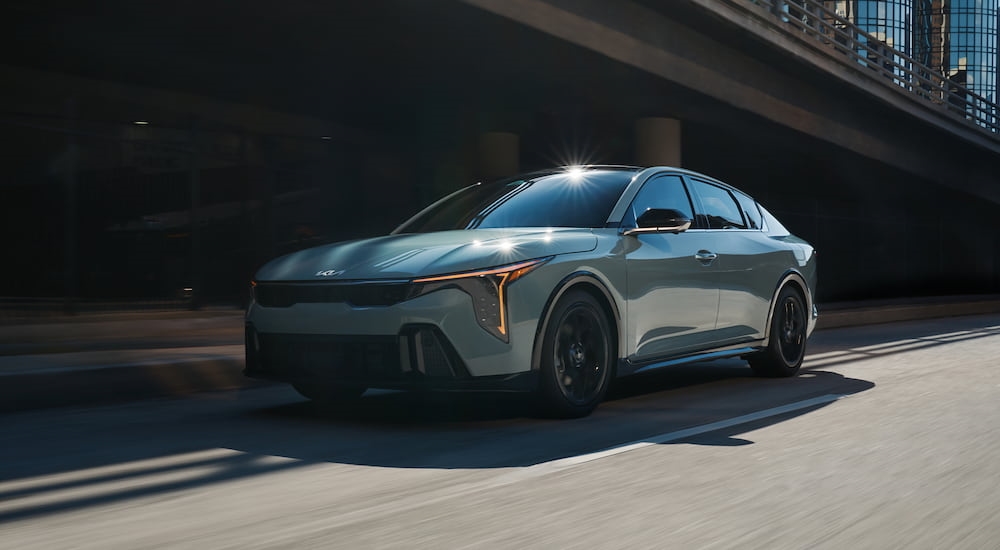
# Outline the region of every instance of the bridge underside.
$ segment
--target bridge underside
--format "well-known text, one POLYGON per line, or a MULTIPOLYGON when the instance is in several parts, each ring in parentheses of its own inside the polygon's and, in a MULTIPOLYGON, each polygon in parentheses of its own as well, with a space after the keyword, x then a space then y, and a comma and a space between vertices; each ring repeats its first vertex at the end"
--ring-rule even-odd
MULTIPOLYGON (((694 3, 672 2, 669 15, 632 2, 532 0, 404 1, 315 4, 302 0, 281 3, 246 1, 236 13, 229 3, 215 1, 144 5, 116 0, 106 13, 91 13, 66 0, 3 8, 1 64, 6 75, 2 185, 5 234, 23 236, 10 246, 12 259, 51 273, 75 272, 80 294, 107 295, 109 271, 154 269, 156 264, 116 266, 111 249, 121 250, 122 232, 108 233, 146 215, 186 209, 195 177, 203 210, 201 234, 193 256, 182 223, 157 241, 177 276, 132 292, 166 293, 196 270, 210 296, 228 297, 262 258, 299 244, 388 230, 420 204, 483 175, 480 137, 488 131, 517 134, 522 170, 564 162, 635 163, 635 122, 642 117, 668 117, 682 121, 682 165, 725 180, 751 193, 821 252, 821 300, 917 294, 1000 292, 1000 185, 994 168, 1000 161, 996 143, 926 120, 769 43, 694 3), (134 169, 122 158, 123 145, 103 131, 80 131, 81 126, 124 124, 146 118, 180 130, 175 141, 196 132, 236 133, 247 139, 222 161, 200 152, 201 170, 134 169), (309 123, 290 123, 265 131, 261 113, 282 113, 319 121, 327 140, 316 150, 309 123), (70 238, 61 216, 69 183, 76 187, 78 234, 70 238), (281 201, 292 192, 313 193, 308 220, 282 209, 281 201), (104 163, 78 161, 76 178, 61 176, 70 146, 104 163), (235 224, 216 223, 211 207, 237 203, 235 224), (88 254, 103 258, 102 268, 89 271, 88 254), (107 202, 118 202, 113 214, 100 209, 107 202), (287 143, 310 142, 301 152, 287 143)), ((11 274, 5 283, 32 295, 57 294, 66 288, 63 278, 11 274)))

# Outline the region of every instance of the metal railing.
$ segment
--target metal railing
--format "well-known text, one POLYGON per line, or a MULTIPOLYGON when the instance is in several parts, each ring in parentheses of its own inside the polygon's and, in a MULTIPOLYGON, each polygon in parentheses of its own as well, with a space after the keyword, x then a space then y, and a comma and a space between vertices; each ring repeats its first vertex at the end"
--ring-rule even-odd
POLYGON ((786 29, 790 27, 802 32, 789 33, 805 43, 824 51, 831 57, 859 70, 859 73, 876 76, 887 84, 946 113, 956 120, 988 133, 996 140, 1000 135, 1000 107, 995 103, 888 45, 816 0, 724 0, 730 4, 757 14, 763 20, 774 26, 786 29))

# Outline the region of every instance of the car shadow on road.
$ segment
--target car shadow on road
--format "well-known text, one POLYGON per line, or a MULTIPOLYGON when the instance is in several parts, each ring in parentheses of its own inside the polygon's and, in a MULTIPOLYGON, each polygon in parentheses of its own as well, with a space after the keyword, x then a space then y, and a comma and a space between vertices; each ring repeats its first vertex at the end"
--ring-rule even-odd
POLYGON ((462 423, 488 423, 530 418, 538 416, 529 395, 513 393, 489 393, 403 392, 370 390, 363 398, 343 402, 323 403, 306 400, 280 405, 254 412, 267 417, 277 417, 330 425, 381 427, 389 429, 393 427, 406 428, 431 428, 436 425, 444 425, 462 423))
MULTIPOLYGON (((737 418, 823 395, 852 395, 874 387, 873 382, 847 378, 833 372, 807 372, 798 377, 778 380, 757 378, 737 360, 695 365, 621 380, 600 407, 589 418, 558 420, 539 417, 530 396, 513 394, 380 393, 335 406, 322 406, 309 401, 297 401, 247 412, 262 429, 251 440, 226 442, 227 447, 257 453, 368 466, 430 468, 490 468, 526 466, 600 450, 666 433, 737 418), (305 441, 269 439, 267 433, 291 430, 311 434, 305 441)), ((688 443, 724 446, 752 444, 731 436, 742 432, 729 426, 724 437, 697 436, 683 440, 688 443)), ((829 403, 825 403, 750 421, 753 429, 801 416, 829 403)))
MULTIPOLYGON (((82 410, 57 422, 48 415, 25 416, 36 427, 17 436, 36 443, 30 447, 21 446, 0 480, 0 523, 243 480, 325 464, 417 469, 464 470, 530 467, 640 441, 658 442, 656 436, 731 419, 827 394, 848 395, 870 389, 874 384, 828 372, 807 372, 798 377, 778 380, 754 378, 736 361, 691 366, 623 381, 591 417, 572 420, 535 418, 529 396, 496 394, 444 394, 376 393, 337 407, 320 407, 296 397, 288 387, 272 386, 182 401, 167 400, 123 407, 82 410), (43 444, 36 441, 41 428, 46 435, 43 444)), ((810 407, 668 442, 726 447, 753 444, 738 435, 805 415, 819 407, 810 407)))

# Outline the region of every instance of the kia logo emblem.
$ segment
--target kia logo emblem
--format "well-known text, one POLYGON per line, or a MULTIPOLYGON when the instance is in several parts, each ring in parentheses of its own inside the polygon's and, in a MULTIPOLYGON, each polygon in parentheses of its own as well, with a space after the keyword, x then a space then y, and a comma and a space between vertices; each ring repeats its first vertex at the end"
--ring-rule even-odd
POLYGON ((324 271, 319 271, 314 275, 317 277, 332 277, 338 275, 342 271, 332 270, 322 270, 324 271))

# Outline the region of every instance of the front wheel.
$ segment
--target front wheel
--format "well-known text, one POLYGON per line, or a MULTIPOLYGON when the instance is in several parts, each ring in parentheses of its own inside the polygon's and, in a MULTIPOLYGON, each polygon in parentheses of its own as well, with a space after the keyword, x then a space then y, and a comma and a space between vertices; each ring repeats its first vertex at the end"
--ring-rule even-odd
POLYGON ((598 301, 590 294, 577 290, 571 290, 561 297, 551 311, 543 337, 539 368, 541 378, 540 391, 542 404, 548 412, 554 416, 565 418, 583 417, 590 414, 605 396, 609 385, 615 356, 615 343, 606 313, 598 301))
POLYGON ((748 357, 748 362, 756 374, 769 377, 792 377, 798 372, 804 359, 807 337, 807 315, 803 297, 799 291, 786 285, 779 294, 772 317, 769 342, 767 348, 748 357))

